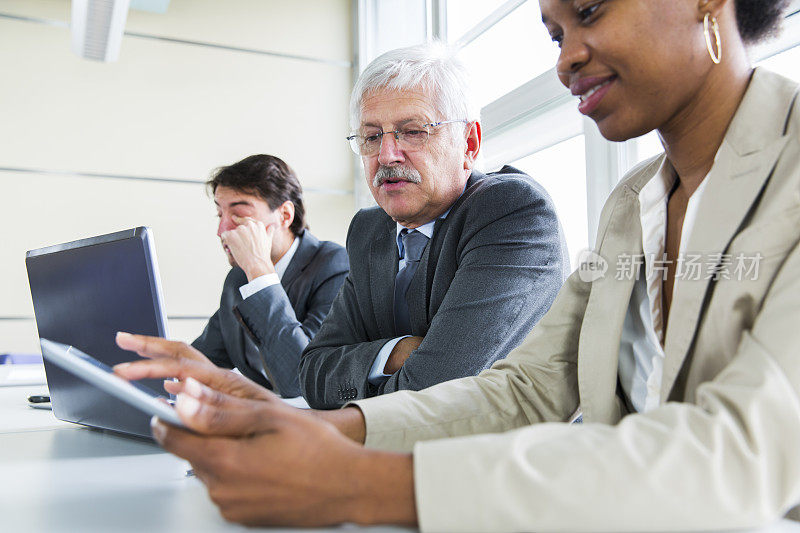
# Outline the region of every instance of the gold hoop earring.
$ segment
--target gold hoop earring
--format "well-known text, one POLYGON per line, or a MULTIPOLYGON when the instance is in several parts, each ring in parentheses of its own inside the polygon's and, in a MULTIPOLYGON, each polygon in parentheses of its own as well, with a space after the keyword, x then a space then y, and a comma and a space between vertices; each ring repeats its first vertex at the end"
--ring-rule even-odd
POLYGON ((720 64, 722 56, 721 40, 720 36, 718 23, 715 17, 710 15, 709 13, 706 13, 703 20, 704 28, 704 35, 709 55, 714 64, 720 64), (716 48, 716 54, 711 41, 711 35, 709 29, 709 19, 711 20, 711 24, 715 40, 716 48))

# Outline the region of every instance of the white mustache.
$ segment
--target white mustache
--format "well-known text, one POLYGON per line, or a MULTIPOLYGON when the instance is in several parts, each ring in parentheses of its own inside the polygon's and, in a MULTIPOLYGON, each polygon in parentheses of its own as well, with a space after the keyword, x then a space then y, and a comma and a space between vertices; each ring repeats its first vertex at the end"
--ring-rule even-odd
POLYGON ((373 180, 373 187, 378 187, 388 180, 401 180, 417 184, 421 182, 421 176, 419 172, 412 168, 399 166, 390 167, 381 165, 377 171, 373 180))

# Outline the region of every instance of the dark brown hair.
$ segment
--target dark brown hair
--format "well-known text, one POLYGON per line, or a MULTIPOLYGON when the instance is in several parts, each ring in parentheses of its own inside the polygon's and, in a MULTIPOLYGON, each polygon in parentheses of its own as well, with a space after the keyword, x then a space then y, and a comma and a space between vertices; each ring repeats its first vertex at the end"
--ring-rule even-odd
POLYGON ((228 166, 218 168, 206 184, 212 195, 219 185, 249 194, 254 194, 266 201, 271 210, 275 210, 286 201, 291 201, 294 206, 294 219, 289 228, 296 237, 307 227, 305 219, 305 211, 302 195, 302 188, 293 170, 282 159, 270 155, 259 154, 250 156, 238 162, 228 166))
POLYGON ((735 7, 737 24, 740 35, 745 43, 752 44, 760 41, 776 33, 779 29, 784 16, 784 12, 789 4, 789 0, 735 0, 735 7))

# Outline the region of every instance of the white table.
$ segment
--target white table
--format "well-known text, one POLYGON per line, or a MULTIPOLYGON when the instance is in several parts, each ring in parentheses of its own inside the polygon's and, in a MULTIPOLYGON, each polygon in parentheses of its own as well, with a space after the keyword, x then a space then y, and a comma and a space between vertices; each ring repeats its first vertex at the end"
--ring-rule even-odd
MULTIPOLYGON (((209 498, 203 485, 195 477, 186 477, 187 463, 163 451, 154 443, 59 421, 48 411, 27 407, 27 395, 47 393, 44 386, 0 387, 0 531, 4 533, 69 532, 92 531, 193 532, 244 531, 249 529, 224 521, 209 498)), ((385 527, 364 529, 376 532, 407 532, 407 529, 385 527)))
MULTIPOLYGON (((151 533, 252 531, 246 528, 225 522, 209 498, 203 485, 195 477, 186 477, 187 463, 162 451, 155 443, 58 421, 50 411, 28 408, 27 395, 47 393, 44 386, 0 387, 0 533, 141 531, 151 533)), ((407 533, 415 530, 394 527, 362 528, 345 526, 341 528, 309 530, 318 533, 352 530, 377 533, 407 533)), ((749 533, 800 533, 800 524, 784 520, 773 526, 749 533)))

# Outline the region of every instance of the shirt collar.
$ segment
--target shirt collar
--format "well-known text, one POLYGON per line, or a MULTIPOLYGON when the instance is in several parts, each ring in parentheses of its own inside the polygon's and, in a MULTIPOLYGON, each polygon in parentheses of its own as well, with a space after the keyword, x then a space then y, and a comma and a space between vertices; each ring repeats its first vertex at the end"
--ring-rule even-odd
MULTIPOLYGON (((410 231, 416 230, 425 235, 428 239, 432 238, 436 221, 442 219, 442 220, 446 218, 454 205, 463 194, 466 189, 466 182, 464 188, 464 189, 458 199, 443 213, 435 219, 410 231)), ((407 228, 396 222, 396 239, 400 258, 404 258, 404 248, 401 237, 401 231, 407 228)))
POLYGON ((677 178, 675 172, 667 158, 664 159, 655 176, 648 181, 642 188, 639 194, 640 210, 640 216, 643 218, 657 208, 661 207, 668 199, 669 194, 673 188, 677 178))
POLYGON ((299 238, 295 237, 289 249, 288 250, 275 265, 275 269, 279 279, 283 279, 282 278, 288 266, 297 250, 299 246, 300 240, 299 238))
MULTIPOLYGON (((435 219, 410 231, 417 231, 425 235, 428 239, 432 238, 436 221, 440 219, 445 219, 452 208, 452 207, 435 219)), ((404 246, 402 242, 401 234, 402 230, 407 228, 396 222, 396 237, 399 255, 402 259, 404 256, 404 246)))

